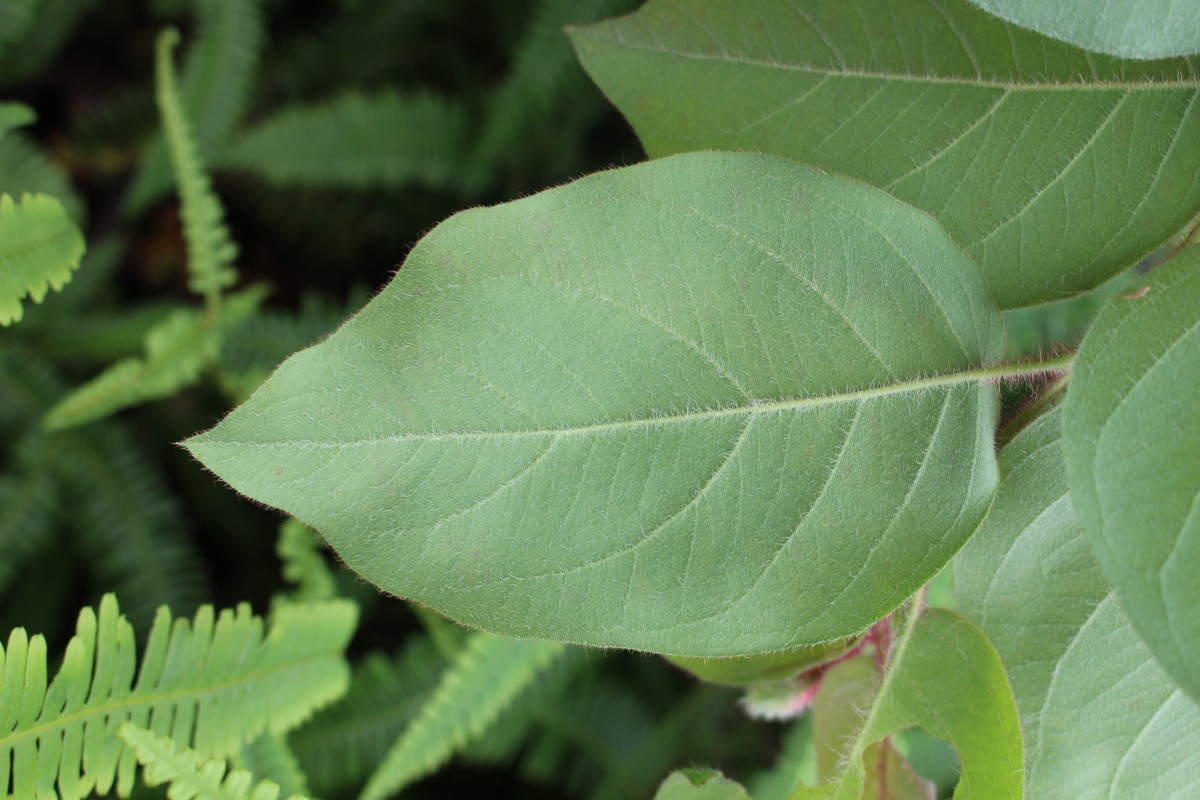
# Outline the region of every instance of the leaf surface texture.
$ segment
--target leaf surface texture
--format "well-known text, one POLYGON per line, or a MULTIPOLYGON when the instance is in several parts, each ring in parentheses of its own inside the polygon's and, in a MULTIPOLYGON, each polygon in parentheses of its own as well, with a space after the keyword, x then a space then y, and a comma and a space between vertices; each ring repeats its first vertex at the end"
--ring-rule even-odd
POLYGON ((1094 288, 1178 233, 1200 209, 1200 70, 1193 61, 1127 62, 1091 54, 1006 23, 961 0, 763 0, 745 5, 711 0, 653 0, 633 15, 575 31, 574 42, 587 71, 632 123, 651 156, 708 148, 767 151, 862 179, 932 213, 981 265, 1000 308, 1033 305, 1094 288))
POLYGON ((929 217, 867 186, 766 155, 692 154, 604 173, 514 203, 458 214, 427 235, 383 294, 324 343, 294 356, 217 428, 188 442, 191 452, 235 488, 313 525, 355 570, 388 591, 419 600, 458 620, 496 632, 696 656, 744 655, 845 638, 887 614, 938 571, 981 517, 994 485, 995 390, 984 368, 1003 352, 1003 328, 977 269, 929 217))

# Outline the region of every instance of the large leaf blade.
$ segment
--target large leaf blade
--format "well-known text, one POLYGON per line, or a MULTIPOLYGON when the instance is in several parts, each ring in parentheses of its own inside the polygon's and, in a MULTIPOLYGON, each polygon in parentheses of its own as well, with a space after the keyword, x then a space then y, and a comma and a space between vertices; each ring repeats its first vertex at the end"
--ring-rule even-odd
POLYGON ((351 567, 390 592, 418 599, 468 624, 503 633, 697 656, 743 655, 838 639, 859 632, 900 604, 952 555, 981 516, 994 484, 995 390, 987 367, 1003 350, 1003 330, 979 273, 930 218, 863 184, 765 155, 708 153, 682 156, 600 174, 514 203, 457 215, 422 240, 386 292, 323 344, 294 356, 218 428, 187 443, 193 454, 238 490, 292 513, 320 530, 351 567))
POLYGON ((1100 314, 1081 346, 1063 412, 1064 451, 1072 499, 1102 568, 1141 635, 1167 672, 1195 699, 1200 699, 1200 521, 1200 406, 1195 402, 1200 385, 1200 248, 1190 248, 1150 274, 1130 299, 1118 299, 1100 314))
POLYGON ((757 0, 750 9, 714 0, 652 0, 634 15, 574 31, 573 38, 586 70, 629 119, 652 156, 706 148, 755 150, 779 154, 871 182, 934 214, 982 266, 997 303, 1003 308, 1037 304, 1094 288, 1177 234, 1200 209, 1200 115, 1198 70, 1192 61, 1126 62, 1097 56, 1007 24, 960 0, 828 0, 799 4, 778 0, 757 0))
POLYGON ((1038 0, 970 0, 984 9, 1011 22, 1087 49, 1125 58, 1149 59, 1200 53, 1200 17, 1193 6, 1171 0, 1060 0, 1052 4, 1038 0))
POLYGON ((1052 409, 1025 428, 1000 454, 1002 479, 995 501, 979 530, 954 561, 955 586, 965 614, 980 625, 999 651, 1013 688, 1025 738, 1027 795, 1030 799, 1068 797, 1083 799, 1142 795, 1173 800, 1195 796, 1200 767, 1200 711, 1162 671, 1120 607, 1093 554, 1069 497, 1061 443, 1061 409, 1052 409))

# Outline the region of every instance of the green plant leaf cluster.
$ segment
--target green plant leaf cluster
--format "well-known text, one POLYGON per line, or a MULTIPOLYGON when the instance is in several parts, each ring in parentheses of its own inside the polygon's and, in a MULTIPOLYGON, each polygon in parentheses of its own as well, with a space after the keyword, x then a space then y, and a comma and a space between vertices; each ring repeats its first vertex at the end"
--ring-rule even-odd
POLYGON ((22 800, 106 794, 257 800, 470 796, 685 798, 1192 797, 1200 742, 1196 545, 1200 296, 1200 51, 1186 3, 1161 0, 747 0, 612 0, 245 2, 238 0, 0 0, 0 89, 0 168, 0 629, 13 631, 0 655, 0 790, 22 800), (174 25, 190 41, 177 79, 174 25))
POLYGON ((756 150, 781 155, 868 181, 933 214, 980 265, 998 305, 1006 309, 1058 299, 1095 288, 1168 241, 1200 211, 1200 152, 1193 146, 1200 124, 1197 70, 1189 59, 1136 63, 1098 56, 1005 23, 962 0, 826 0, 801 6, 782 0, 756 1, 754 23, 743 26, 739 7, 712 0, 652 0, 633 15, 572 32, 583 66, 633 124, 651 157, 708 148, 756 150))

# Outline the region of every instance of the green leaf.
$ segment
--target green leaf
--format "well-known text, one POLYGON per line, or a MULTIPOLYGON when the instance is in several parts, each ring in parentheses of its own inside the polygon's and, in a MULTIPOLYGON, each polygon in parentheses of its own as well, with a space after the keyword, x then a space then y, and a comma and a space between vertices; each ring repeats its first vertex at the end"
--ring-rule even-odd
POLYGON ((572 33, 585 68, 634 126, 651 156, 708 148, 768 151, 868 181, 933 214, 981 265, 1000 308, 1038 304, 1094 288, 1170 239, 1200 211, 1200 69, 1187 60, 1135 64, 1098 56, 1011 26, 960 0, 759 0, 752 12, 721 0, 652 0, 632 15, 572 33))
POLYGON ((744 686, 766 681, 787 681, 805 671, 833 660, 855 644, 857 638, 823 644, 807 646, 752 656, 718 659, 668 657, 668 661, 705 681, 730 686, 744 686))
POLYGON ((1200 248, 1192 247, 1152 272, 1129 299, 1117 299, 1101 313, 1080 347, 1063 412, 1064 452, 1073 502, 1102 567, 1135 626, 1166 671, 1195 699, 1200 699, 1200 457, 1200 405, 1197 401, 1197 378, 1200 374, 1200 248))
POLYGON ((58 430, 76 426, 109 416, 122 409, 148 401, 168 397, 198 381, 205 367, 214 362, 223 332, 239 324, 252 314, 266 294, 262 286, 251 288, 231 297, 220 309, 220 316, 215 323, 203 312, 180 308, 151 328, 145 336, 145 355, 141 358, 124 359, 112 365, 91 381, 75 390, 47 412, 43 422, 47 429, 58 430))
POLYGON ((343 602, 286 608, 275 615, 269 633, 247 605, 215 615, 211 606, 202 607, 193 621, 173 620, 167 608, 161 608, 149 635, 138 672, 133 629, 120 614, 114 596, 106 595, 97 614, 85 608, 54 680, 48 682, 46 645, 41 636, 27 637, 23 629, 14 630, 0 654, 0 792, 19 800, 59 796, 64 800, 77 800, 91 793, 106 794, 115 786, 119 795, 128 796, 134 777, 134 759, 114 733, 121 722, 130 721, 211 757, 232 754, 246 741, 266 730, 282 733, 346 690, 349 672, 342 653, 355 627, 356 606, 343 602))
MULTIPOLYGON (((886 670, 871 702, 863 709, 844 708, 838 713, 853 716, 858 730, 849 743, 838 749, 837 774, 819 787, 800 786, 793 795, 794 800, 859 800, 867 789, 881 796, 877 773, 868 776, 865 758, 889 757, 888 749, 871 747, 902 729, 919 726, 934 736, 954 743, 964 768, 954 798, 1022 798, 1022 743, 1016 707, 999 656, 979 629, 949 610, 929 609, 922 614, 909 613, 899 633, 886 670)), ((862 664, 852 659, 831 669, 821 692, 848 689, 842 696, 857 696, 865 684, 862 664), (847 674, 855 680, 842 681, 847 674)), ((913 789, 900 783, 906 793, 913 789)), ((818 770, 827 775, 828 766, 818 770)), ((888 761, 899 767, 902 761, 888 761)), ((822 764, 818 745, 818 764, 822 764)))
POLYGON ((156 98, 162 121, 172 166, 178 185, 188 258, 189 287, 213 303, 213 299, 221 290, 233 285, 238 277, 232 265, 238 251, 223 221, 224 211, 212 187, 193 137, 187 111, 176 88, 172 51, 178 40, 178 33, 172 29, 161 33, 157 42, 156 77, 156 98))
POLYGON ((31 108, 23 104, 3 101, 0 105, 0 138, 10 130, 30 124, 35 120, 36 116, 31 108))
POLYGON ((381 800, 394 794, 421 777, 433 772, 470 741, 480 735, 503 713, 507 706, 566 650, 558 643, 507 639, 479 632, 473 636, 459 658, 444 672, 437 688, 419 714, 392 747, 363 790, 359 800, 381 800))
POLYGON ((460 178, 467 120, 464 108, 428 94, 402 95, 390 91, 373 96, 351 93, 319 105, 287 108, 241 135, 215 162, 216 167, 238 169, 258 175, 275 184, 350 188, 397 187, 415 182, 434 187, 446 186, 460 178))
POLYGON ((8 194, 0 195, 0 325, 8 325, 22 318, 22 299, 27 296, 39 303, 51 289, 58 291, 70 280, 86 249, 83 236, 58 201, 45 195, 24 195, 18 204, 8 194))
POLYGON ((978 532, 953 562, 955 583, 964 613, 978 623, 994 643, 1007 669, 1021 718, 1026 748, 1027 797, 1034 800, 1068 797, 1083 800, 1141 796, 1177 800, 1195 796, 1200 768, 1200 710, 1162 671, 1120 607, 1092 553, 1069 496, 1061 444, 1061 411, 1056 407, 1030 424, 1000 452, 1002 479, 995 501, 978 532))
POLYGON ((765 155, 710 153, 681 156, 603 173, 503 206, 460 213, 420 241, 387 290, 325 342, 293 357, 217 428, 186 443, 194 455, 235 488, 313 525, 355 570, 391 593, 418 600, 462 622, 496 632, 693 656, 749 655, 846 638, 890 612, 948 562, 981 517, 994 487, 995 368, 986 367, 1004 350, 1001 322, 978 272, 929 217, 863 184, 765 155))
POLYGON ((1151 59, 1200 53, 1200 16, 1194 6, 1173 0, 1043 0, 970 0, 976 5, 1015 24, 1090 50, 1130 59, 1151 59))
POLYGON ((135 753, 143 767, 146 784, 152 787, 169 782, 167 796, 172 800, 276 800, 280 795, 280 786, 273 781, 265 780, 255 783, 253 774, 243 769, 234 769, 225 774, 228 767, 225 759, 205 758, 193 749, 178 746, 169 736, 157 735, 144 728, 125 721, 118 729, 119 736, 135 753))
POLYGON ((726 778, 718 771, 706 769, 691 769, 675 772, 664 781, 655 796, 655 800, 750 800, 750 797, 742 786, 726 778))

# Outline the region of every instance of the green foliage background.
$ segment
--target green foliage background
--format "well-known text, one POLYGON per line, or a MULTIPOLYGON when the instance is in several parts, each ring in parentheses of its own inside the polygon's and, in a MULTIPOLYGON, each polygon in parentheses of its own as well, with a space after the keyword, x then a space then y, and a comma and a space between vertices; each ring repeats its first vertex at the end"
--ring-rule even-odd
MULTIPOLYGON (((182 619, 208 603, 224 609, 246 601, 263 616, 291 604, 352 598, 363 611, 349 653, 353 674, 346 695, 296 728, 259 735, 226 764, 126 724, 119 735, 156 780, 204 780, 222 797, 275 797, 252 783, 267 777, 282 786, 279 796, 383 797, 403 782, 421 779, 405 797, 647 798, 671 768, 710 764, 751 787, 754 798, 786 797, 800 776, 815 777, 808 720, 793 724, 750 721, 734 689, 701 684, 658 658, 544 645, 535 649, 460 628, 418 607, 379 595, 337 562, 302 525, 247 503, 202 472, 176 442, 210 427, 288 355, 320 340, 387 283, 410 248, 433 225, 460 209, 511 200, 589 173, 644 159, 634 132, 587 78, 563 29, 632 11, 636 0, 515 0, 482 4, 465 0, 0 0, 0 98, 35 109, 33 122, 0 108, 1 194, 41 193, 57 200, 86 236, 87 253, 72 282, 37 305, 25 301, 20 324, 0 330, 0 632, 20 627, 45 635, 53 673, 79 610, 115 592, 141 647, 162 604, 182 619), (170 25, 180 29, 178 91, 155 101, 155 38, 170 25), (168 121, 165 139, 159 109, 176 102, 189 130, 168 121), (184 215, 175 180, 199 218, 184 215), (115 391, 135 381, 141 392, 115 391), (193 152, 180 159, 181 137, 193 152)), ((1020 357, 1074 345, 1109 296, 1126 290, 1137 270, 1095 294, 1005 313, 1011 356, 1020 357)), ((907 731, 894 744, 947 797, 957 781, 957 762, 945 743, 907 731)), ((1015 418, 1036 387, 1005 386, 1004 419, 1015 418)), ((930 602, 951 604, 944 574, 933 583, 930 602)))

